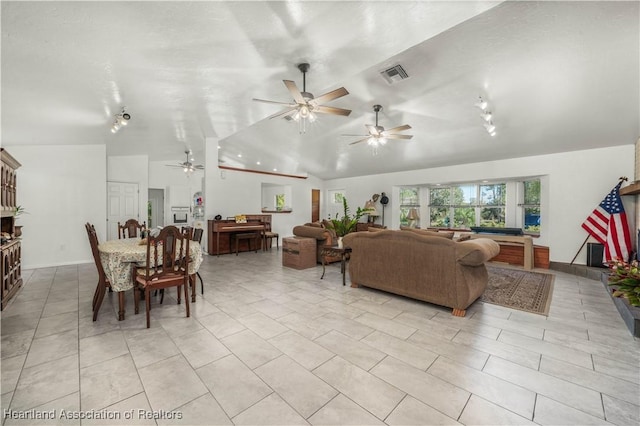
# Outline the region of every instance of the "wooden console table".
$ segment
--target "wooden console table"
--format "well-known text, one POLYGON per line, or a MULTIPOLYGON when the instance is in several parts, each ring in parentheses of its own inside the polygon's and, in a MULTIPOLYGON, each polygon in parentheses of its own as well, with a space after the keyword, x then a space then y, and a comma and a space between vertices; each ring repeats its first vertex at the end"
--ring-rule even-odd
POLYGON ((322 273, 321 279, 323 279, 325 272, 325 266, 327 263, 326 258, 337 257, 341 257, 341 272, 343 276, 343 286, 345 286, 346 268, 346 262, 349 260, 352 249, 348 247, 339 248, 338 246, 330 246, 326 245, 321 247, 321 252, 323 272, 322 273))
POLYGON ((499 243, 501 247, 501 252, 491 260, 515 264, 523 265, 525 270, 531 270, 535 267, 548 268, 549 264, 547 247, 534 246, 532 237, 528 235, 517 236, 509 235, 483 234, 473 234, 465 233, 460 236, 468 236, 472 239, 483 238, 491 239, 499 243))

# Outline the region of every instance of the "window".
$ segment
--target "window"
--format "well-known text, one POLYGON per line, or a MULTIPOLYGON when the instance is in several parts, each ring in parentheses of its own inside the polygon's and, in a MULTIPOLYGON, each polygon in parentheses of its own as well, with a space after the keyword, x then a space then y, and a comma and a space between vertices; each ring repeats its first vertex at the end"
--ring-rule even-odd
POLYGON ((332 203, 335 204, 343 205, 344 193, 340 191, 331 191, 330 194, 331 194, 331 198, 330 198, 332 203))
POLYGON ((419 196, 419 187, 400 187, 400 226, 419 227, 420 225, 419 210, 420 205, 419 196))
POLYGON ((535 180, 523 181, 523 204, 521 204, 523 217, 523 228, 525 232, 534 233, 540 233, 540 179, 533 179, 535 180))
POLYGON ((505 202, 506 184, 502 183, 503 184, 480 185, 480 220, 479 225, 489 227, 505 227, 506 222, 505 211, 505 202))
POLYGON ((430 216, 430 226, 437 227, 468 228, 472 226, 506 227, 505 207, 506 195, 506 183, 480 185, 474 184, 465 184, 446 187, 431 188, 429 192, 430 198, 429 210, 430 216))

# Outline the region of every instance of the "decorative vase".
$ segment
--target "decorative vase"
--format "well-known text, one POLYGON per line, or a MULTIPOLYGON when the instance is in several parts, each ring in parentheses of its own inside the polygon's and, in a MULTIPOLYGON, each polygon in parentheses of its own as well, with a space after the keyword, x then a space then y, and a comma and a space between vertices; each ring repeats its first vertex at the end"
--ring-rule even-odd
POLYGON ((338 237, 337 240, 338 248, 342 249, 343 247, 343 237, 338 237))
POLYGON ((14 237, 20 237, 22 234, 22 226, 14 226, 14 237))

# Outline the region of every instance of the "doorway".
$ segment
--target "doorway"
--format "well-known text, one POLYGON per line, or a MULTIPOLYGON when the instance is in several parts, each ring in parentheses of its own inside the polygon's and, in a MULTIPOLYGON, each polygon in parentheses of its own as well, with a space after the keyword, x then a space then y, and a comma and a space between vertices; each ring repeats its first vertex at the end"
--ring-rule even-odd
POLYGON ((154 189, 150 188, 148 191, 148 198, 147 219, 148 227, 149 229, 160 226, 164 226, 164 189, 154 189))
POLYGON ((312 189, 311 198, 311 222, 318 222, 320 219, 320 189, 312 189))

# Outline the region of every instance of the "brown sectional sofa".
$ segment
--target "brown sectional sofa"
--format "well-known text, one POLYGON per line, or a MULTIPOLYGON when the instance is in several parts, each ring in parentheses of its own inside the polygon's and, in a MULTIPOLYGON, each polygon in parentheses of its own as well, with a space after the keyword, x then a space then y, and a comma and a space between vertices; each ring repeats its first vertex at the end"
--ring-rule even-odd
POLYGON ((489 239, 477 239, 458 242, 450 239, 448 235, 438 236, 433 233, 392 230, 383 230, 374 232, 363 232, 351 233, 344 237, 344 244, 352 248, 349 270, 352 287, 365 286, 452 308, 454 316, 464 316, 467 308, 483 293, 487 285, 488 277, 485 262, 497 255, 501 249, 497 243, 489 239))

